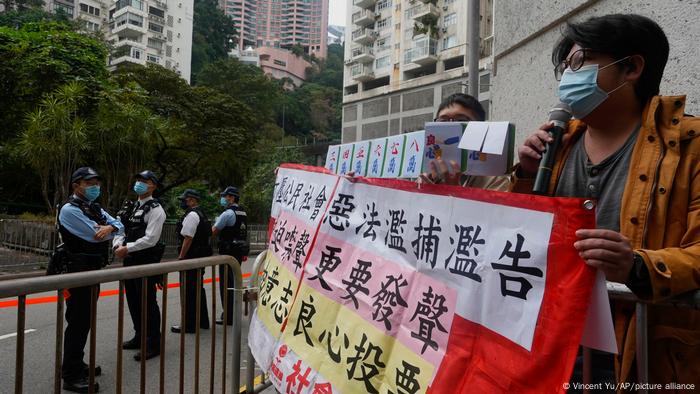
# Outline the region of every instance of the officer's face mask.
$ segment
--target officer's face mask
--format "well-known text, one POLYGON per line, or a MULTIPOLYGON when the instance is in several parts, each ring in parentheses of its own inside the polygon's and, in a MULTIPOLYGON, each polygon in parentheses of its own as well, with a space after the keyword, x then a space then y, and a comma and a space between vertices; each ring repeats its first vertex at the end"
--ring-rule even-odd
POLYGON ((148 192, 148 184, 145 184, 147 183, 140 181, 138 181, 134 183, 133 189, 136 194, 140 196, 148 192))
POLYGON ((181 199, 183 200, 180 200, 179 207, 182 209, 187 209, 188 207, 187 203, 185 199, 181 199))
POLYGON ((573 116, 578 119, 581 119, 588 115, 607 99, 609 95, 619 89, 627 83, 626 81, 611 91, 606 92, 599 87, 597 83, 597 76, 599 71, 625 60, 629 58, 628 56, 602 67, 597 64, 586 65, 581 67, 577 71, 573 71, 566 69, 563 74, 559 86, 559 97, 562 103, 568 104, 571 107, 573 116))
POLYGON ((228 201, 225 197, 221 197, 219 202, 222 207, 224 207, 228 206, 228 201))
POLYGON ((96 200, 100 195, 100 186, 98 185, 91 185, 93 186, 88 186, 83 189, 84 193, 84 197, 91 202, 96 200))

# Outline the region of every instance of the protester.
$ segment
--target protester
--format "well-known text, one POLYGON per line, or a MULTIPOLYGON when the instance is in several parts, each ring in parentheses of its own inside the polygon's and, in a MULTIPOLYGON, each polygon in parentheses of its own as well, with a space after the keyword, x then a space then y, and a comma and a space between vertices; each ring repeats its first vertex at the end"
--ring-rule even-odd
MULTIPOLYGON (((557 154, 549 189, 549 195, 597 198, 597 229, 579 229, 574 246, 587 264, 603 271, 607 280, 626 284, 637 296, 645 300, 660 301, 700 287, 700 183, 695 177, 700 171, 700 162, 697 158, 700 151, 700 121, 684 114, 685 96, 658 96, 660 83, 669 52, 669 44, 663 31, 655 22, 644 16, 616 14, 592 18, 582 23, 568 24, 552 55, 561 101, 569 105, 576 120, 570 122, 561 149, 557 154)), ((648 309, 649 374, 651 383, 692 383, 700 387, 700 311, 652 305, 648 309)), ((634 304, 618 302, 614 306, 615 327, 620 354, 614 359, 618 382, 634 382, 636 378, 634 304)), ((547 142, 552 140, 547 131, 551 125, 545 124, 526 139, 518 151, 520 162, 515 172, 514 192, 531 192, 540 159, 547 142)))

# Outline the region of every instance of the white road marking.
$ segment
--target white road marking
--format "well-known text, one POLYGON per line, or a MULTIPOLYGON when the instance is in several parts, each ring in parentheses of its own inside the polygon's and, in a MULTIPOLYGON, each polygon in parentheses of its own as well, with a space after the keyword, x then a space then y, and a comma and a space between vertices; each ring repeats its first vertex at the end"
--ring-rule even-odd
MULTIPOLYGON (((11 338, 17 336, 17 332, 9 334, 2 335, 0 336, 0 340, 11 338)), ((36 331, 35 329, 26 329, 24 332, 25 334, 36 331)))

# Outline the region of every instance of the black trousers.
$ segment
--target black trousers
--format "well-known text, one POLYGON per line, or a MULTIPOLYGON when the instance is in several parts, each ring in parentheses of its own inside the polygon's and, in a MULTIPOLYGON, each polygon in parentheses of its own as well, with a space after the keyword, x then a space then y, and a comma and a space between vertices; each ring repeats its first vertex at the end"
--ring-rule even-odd
MULTIPOLYGON (((219 266, 219 283, 220 297, 222 308, 222 312, 221 316, 224 317, 223 312, 224 300, 226 296, 228 298, 227 305, 226 324, 233 324, 233 290, 227 291, 224 285, 224 277, 227 265, 223 264, 219 266)), ((228 288, 234 288, 233 270, 229 267, 228 272, 228 280, 227 284, 228 288)), ((238 262, 242 264, 243 255, 232 255, 238 262)))
MULTIPOLYGON (((200 319, 199 324, 200 328, 208 329, 210 326, 208 314, 207 301, 206 293, 204 287, 203 280, 204 272, 203 268, 185 271, 183 282, 181 274, 181 282, 185 291, 184 303, 185 311, 185 321, 183 324, 186 332, 195 332, 197 323, 196 320, 196 303, 197 291, 200 291, 200 319), (197 271, 201 271, 201 282, 197 290, 197 271)), ((181 292, 181 305, 182 304, 182 290, 181 292)))
MULTIPOLYGON (((81 287, 68 289, 69 295, 66 301, 66 309, 65 316, 67 323, 64 335, 64 346, 62 368, 62 378, 68 380, 73 380, 84 376, 84 368, 85 364, 83 360, 85 347, 90 329, 91 297, 91 287, 81 287)), ((99 286, 96 286, 95 297, 95 303, 99 295, 99 286)))
MULTIPOLYGON (((161 319, 160 310, 157 301, 157 294, 156 283, 159 277, 151 277, 146 279, 146 298, 145 302, 146 312, 146 334, 147 346, 150 348, 159 348, 161 335, 160 330, 161 319)), ((125 280, 125 290, 127 303, 133 324, 136 338, 141 339, 142 309, 142 278, 125 280)), ((132 258, 128 257, 124 259, 124 267, 131 266, 145 264, 137 261, 132 258)))

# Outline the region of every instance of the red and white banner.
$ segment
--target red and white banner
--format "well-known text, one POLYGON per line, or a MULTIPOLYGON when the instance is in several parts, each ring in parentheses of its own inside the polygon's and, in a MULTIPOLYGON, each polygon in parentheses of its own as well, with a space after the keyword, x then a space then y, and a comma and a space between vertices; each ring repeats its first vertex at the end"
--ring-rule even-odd
POLYGON ((585 265, 573 247, 577 228, 595 228, 594 212, 584 209, 582 199, 542 197, 438 185, 419 186, 408 181, 338 177, 321 168, 285 165, 278 170, 270 228, 270 242, 258 304, 249 335, 249 343, 257 362, 269 373, 272 381, 282 393, 561 392, 570 376, 591 297, 595 271, 585 265))

